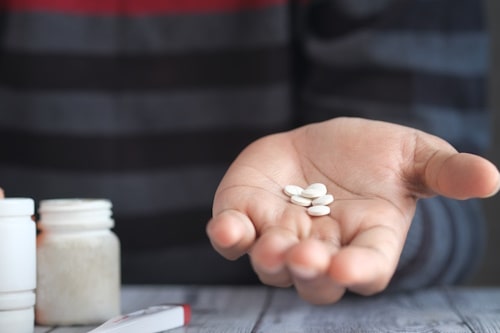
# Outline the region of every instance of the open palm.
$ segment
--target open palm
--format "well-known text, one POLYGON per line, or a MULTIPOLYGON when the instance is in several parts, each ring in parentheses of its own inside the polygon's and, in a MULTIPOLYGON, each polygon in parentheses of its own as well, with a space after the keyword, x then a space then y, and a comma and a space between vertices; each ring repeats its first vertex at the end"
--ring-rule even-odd
POLYGON ((499 174, 494 165, 479 156, 459 153, 445 141, 417 130, 384 122, 350 118, 339 118, 302 127, 292 131, 273 135, 258 140, 245 149, 230 167, 220 184, 214 199, 213 216, 206 229, 214 248, 226 258, 234 259, 248 252, 255 271, 263 283, 275 286, 288 286, 293 284, 303 298, 313 303, 329 303, 337 301, 347 289, 366 295, 381 291, 387 286, 396 268, 418 199, 437 194, 459 199, 491 196, 499 189, 499 174), (324 183, 336 200, 331 205, 331 214, 321 217, 310 217, 304 208, 292 204, 282 190, 287 183, 305 186, 314 182, 324 183))

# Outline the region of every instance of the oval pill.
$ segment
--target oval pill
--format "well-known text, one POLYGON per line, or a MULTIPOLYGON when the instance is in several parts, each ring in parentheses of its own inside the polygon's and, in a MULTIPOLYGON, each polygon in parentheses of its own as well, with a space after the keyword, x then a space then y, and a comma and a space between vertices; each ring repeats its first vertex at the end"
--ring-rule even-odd
POLYGON ((303 188, 299 186, 295 185, 286 185, 284 188, 284 190, 285 194, 291 197, 291 196, 296 195, 301 195, 303 188))
POLYGON ((291 202, 297 205, 307 207, 311 205, 312 200, 301 196, 299 195, 295 195, 290 198, 291 202))
POLYGON ((328 206, 322 205, 318 205, 316 206, 312 206, 307 209, 308 214, 312 216, 322 216, 330 214, 330 207, 328 206))
POLYGON ((312 203, 312 205, 316 206, 320 205, 324 205, 324 206, 328 205, 334 201, 334 199, 333 195, 329 194, 327 194, 313 200, 312 203))
POLYGON ((308 198, 312 198, 312 199, 320 197, 327 194, 327 190, 326 185, 325 185, 321 183, 313 183, 303 190, 301 195, 308 198))

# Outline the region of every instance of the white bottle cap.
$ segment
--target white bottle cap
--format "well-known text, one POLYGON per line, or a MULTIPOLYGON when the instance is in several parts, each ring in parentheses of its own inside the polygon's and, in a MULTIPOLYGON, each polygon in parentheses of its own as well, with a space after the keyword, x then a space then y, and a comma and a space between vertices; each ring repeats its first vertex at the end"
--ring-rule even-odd
POLYGON ((27 215, 29 216, 34 214, 34 200, 30 198, 4 198, 0 200, 0 216, 4 217, 13 216, 27 215))
POLYGON ((3 311, 15 309, 19 309, 33 307, 35 303, 36 299, 35 293, 34 289, 30 290, 11 292, 0 292, 0 312, 3 311))
POLYGON ((39 225, 42 229, 45 225, 51 228, 86 228, 90 229, 95 228, 110 228, 114 226, 114 222, 111 217, 112 213, 111 209, 112 205, 110 201, 106 199, 84 199, 77 198, 73 199, 53 199, 41 201, 39 210, 40 216, 39 225))
POLYGON ((40 213, 49 212, 87 211, 90 210, 107 210, 111 209, 112 205, 110 201, 106 199, 93 199, 75 198, 70 199, 50 199, 41 201, 41 205, 39 211, 40 213))

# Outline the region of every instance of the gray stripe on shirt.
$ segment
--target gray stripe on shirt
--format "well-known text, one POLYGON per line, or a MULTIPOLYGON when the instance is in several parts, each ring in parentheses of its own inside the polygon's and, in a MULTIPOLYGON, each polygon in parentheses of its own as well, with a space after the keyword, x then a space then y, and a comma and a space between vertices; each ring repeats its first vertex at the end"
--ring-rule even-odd
POLYGON ((306 94, 307 106, 306 121, 317 121, 343 115, 369 118, 397 123, 419 129, 441 137, 459 148, 465 148, 477 152, 483 152, 489 145, 491 137, 489 120, 484 110, 467 110, 420 104, 412 105, 399 105, 368 101, 362 101, 342 98, 334 96, 328 97, 318 95, 306 94), (474 127, 474 131, 469 130, 474 127))
POLYGON ((276 85, 270 87, 205 91, 197 91, 169 93, 138 93, 116 94, 82 93, 24 93, 0 89, 0 102, 2 106, 0 113, 0 128, 13 129, 51 133, 79 135, 152 133, 166 131, 179 131, 238 126, 263 127, 267 128, 287 123, 290 118, 290 93, 288 88, 282 85, 276 85))
POLYGON ((327 65, 346 66, 354 67, 375 65, 395 69, 403 69, 427 71, 445 74, 465 76, 475 76, 485 73, 488 67, 489 40, 486 34, 479 32, 463 32, 455 34, 450 33, 444 34, 437 32, 392 32, 371 30, 362 32, 331 42, 311 38, 307 45, 310 56, 327 65))
POLYGON ((10 13, 4 28, 4 48, 18 51, 99 54, 113 54, 118 51, 131 53, 184 52, 191 50, 212 50, 220 48, 235 48, 268 45, 285 44, 289 39, 287 7, 275 6, 254 11, 205 15, 126 17, 92 16, 74 16, 41 12, 22 13, 18 12, 10 13))

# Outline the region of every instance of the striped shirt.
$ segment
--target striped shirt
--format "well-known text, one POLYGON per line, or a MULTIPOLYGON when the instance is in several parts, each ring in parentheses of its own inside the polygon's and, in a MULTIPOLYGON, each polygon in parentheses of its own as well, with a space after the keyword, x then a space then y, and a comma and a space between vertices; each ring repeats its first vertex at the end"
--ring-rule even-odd
MULTIPOLYGON (((482 153, 489 143, 489 120, 485 102, 488 44, 480 1, 469 0, 342 0, 332 1, 240 0, 72 0, 0 0, 0 184, 9 196, 29 196, 34 198, 103 197, 112 200, 117 233, 122 241, 123 282, 132 283, 247 283, 256 281, 246 258, 230 263, 211 250, 204 228, 211 215, 212 195, 229 164, 244 146, 261 136, 316 121, 342 116, 355 116, 384 120, 416 127, 444 138, 463 151, 482 153)), ((394 282, 395 288, 411 288, 438 283, 451 283, 460 280, 482 250, 476 246, 481 240, 481 212, 475 201, 460 202, 438 198, 421 201, 394 282)))

